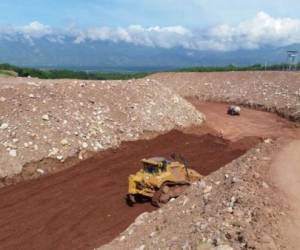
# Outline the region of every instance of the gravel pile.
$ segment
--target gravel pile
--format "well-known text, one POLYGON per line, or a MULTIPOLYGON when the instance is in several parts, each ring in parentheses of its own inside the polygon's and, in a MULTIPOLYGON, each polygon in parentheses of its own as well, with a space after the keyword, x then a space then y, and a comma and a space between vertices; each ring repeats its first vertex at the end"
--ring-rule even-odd
POLYGON ((175 200, 170 202, 162 208, 154 212, 141 214, 130 227, 111 243, 100 248, 104 250, 117 249, 173 249, 221 250, 240 249, 284 249, 279 232, 279 218, 285 217, 283 204, 277 198, 268 179, 268 172, 271 159, 270 155, 278 149, 277 143, 268 140, 252 149, 248 153, 192 186, 186 193, 175 200))
POLYGON ((202 100, 209 100, 240 104, 277 113, 284 117, 288 118, 295 121, 300 121, 300 73, 296 72, 215 72, 213 73, 160 73, 152 75, 150 78, 160 82, 174 90, 182 96, 187 97, 196 97, 202 100))
POLYGON ((36 161, 49 157, 62 161, 68 157, 76 155, 83 157, 85 151, 97 151, 112 147, 117 147, 121 141, 135 140, 149 132, 159 132, 168 131, 176 127, 182 127, 201 124, 204 118, 194 107, 167 87, 148 79, 123 81, 90 81, 68 80, 45 80, 26 78, 0 78, 0 177, 12 176, 21 172, 24 165, 29 162, 36 161))

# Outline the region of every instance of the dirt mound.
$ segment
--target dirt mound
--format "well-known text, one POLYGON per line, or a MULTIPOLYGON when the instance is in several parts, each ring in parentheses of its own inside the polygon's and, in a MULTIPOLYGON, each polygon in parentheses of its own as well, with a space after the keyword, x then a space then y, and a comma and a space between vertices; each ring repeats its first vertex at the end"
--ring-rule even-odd
POLYGON ((300 74, 297 72, 254 72, 249 71, 245 72, 221 72, 199 73, 160 73, 152 75, 150 78, 160 82, 172 89, 184 97, 197 97, 201 100, 211 100, 217 102, 237 103, 265 110, 279 113, 280 115, 295 121, 300 121, 300 74))
POLYGON ((174 128, 201 124, 203 117, 196 109, 182 98, 169 89, 158 83, 147 79, 124 81, 97 81, 47 80, 20 78, 0 78, 0 177, 10 176, 21 172, 25 163, 49 157, 63 160, 81 151, 98 151, 119 145, 121 141, 135 140, 149 132, 157 132, 168 131, 174 128))
POLYGON ((283 206, 285 205, 269 180, 269 169, 272 155, 277 153, 278 142, 272 143, 263 143, 252 149, 238 159, 208 176, 198 183, 194 184, 188 192, 157 211, 140 215, 131 226, 112 242, 100 248, 104 250, 115 250, 120 249, 124 250, 139 249, 149 250, 154 249, 181 249, 214 250, 229 250, 238 249, 242 250, 255 249, 271 250, 282 249, 289 249, 282 242, 279 221, 286 219, 283 206))
POLYGON ((280 191, 281 196, 284 197, 284 203, 289 205, 289 210, 288 212, 289 216, 282 218, 281 225, 281 232, 287 240, 287 244, 290 250, 295 250, 299 249, 300 243, 300 238, 299 234, 300 230, 300 197, 299 193, 300 185, 300 170, 299 166, 300 160, 300 140, 294 140, 286 145, 278 154, 273 160, 270 171, 273 183, 280 191))
POLYGON ((248 138, 240 142, 231 143, 231 142, 208 134, 203 136, 187 134, 177 131, 173 131, 167 134, 159 136, 154 139, 122 143, 120 148, 108 150, 82 162, 76 166, 54 175, 46 176, 36 180, 21 183, 15 186, 10 186, 0 189, 0 249, 91 249, 111 240, 128 227, 140 213, 155 209, 149 204, 143 204, 137 205, 132 208, 127 206, 124 200, 127 190, 127 176, 140 168, 140 159, 156 155, 167 156, 174 152, 182 152, 189 160, 190 166, 205 175, 214 171, 242 154, 260 140, 256 138, 248 138))
POLYGON ((256 135, 265 138, 265 143, 253 149, 244 156, 206 177, 204 181, 193 187, 192 191, 181 197, 174 203, 169 204, 161 210, 150 214, 146 213, 138 217, 134 223, 114 241, 102 249, 109 249, 205 249, 289 249, 281 233, 279 221, 288 219, 285 215, 287 202, 283 202, 277 188, 272 186, 269 173, 272 157, 276 156, 278 148, 283 142, 275 138, 300 138, 300 130, 297 125, 274 114, 242 108, 241 116, 237 117, 228 116, 226 112, 228 105, 219 103, 204 103, 196 99, 188 98, 207 118, 202 127, 215 131, 217 135, 234 140, 238 140, 240 146, 243 142, 243 137, 256 135))
MULTIPOLYGON (((175 131, 148 141, 126 142, 118 149, 106 150, 72 168, 59 173, 0 189, 0 249, 80 249, 93 248, 109 241, 127 228, 121 235, 105 248, 110 249, 200 249, 204 244, 225 249, 267 249, 285 249, 279 230, 279 221, 286 219, 286 209, 278 191, 269 180, 269 169, 272 158, 281 145, 281 141, 267 139, 260 145, 227 166, 206 177, 204 181, 192 186, 191 191, 159 210, 139 216, 131 226, 126 228, 141 212, 154 210, 148 203, 128 209, 123 200, 127 187, 127 176, 140 168, 138 163, 141 158, 156 155, 167 156, 174 151, 181 152, 189 158, 190 166, 207 175, 242 154, 250 147, 257 143, 257 138, 252 136, 299 138, 299 130, 293 125, 271 114, 243 109, 241 117, 230 117, 225 114, 225 105, 201 103, 193 99, 193 104, 207 115, 209 121, 200 128, 187 128, 192 134, 185 134, 175 131), (215 137, 222 135, 225 139, 215 137), (207 130, 213 134, 207 135, 207 130)), ((134 81, 77 81, 63 80, 43 81, 35 79, 0 78, 0 177, 21 172, 24 163, 49 156, 62 161, 78 152, 95 151, 118 146, 120 142, 153 136, 155 132, 167 131, 177 127, 201 124, 203 117, 193 106, 182 98, 194 97, 200 101, 209 100, 241 104, 278 113, 293 120, 300 120, 300 77, 299 73, 275 72, 226 72, 222 73, 167 73, 155 74, 149 79, 134 81)), ((37 171, 42 169, 32 168, 37 171)))

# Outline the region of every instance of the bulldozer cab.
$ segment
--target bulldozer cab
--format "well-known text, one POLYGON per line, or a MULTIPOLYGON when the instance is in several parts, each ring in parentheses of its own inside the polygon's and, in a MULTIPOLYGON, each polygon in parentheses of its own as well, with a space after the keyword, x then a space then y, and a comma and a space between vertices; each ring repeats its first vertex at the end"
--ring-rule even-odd
POLYGON ((165 158, 161 157, 152 157, 154 158, 144 159, 142 161, 144 167, 143 168, 143 169, 146 173, 155 175, 161 173, 159 172, 163 172, 167 171, 167 166, 168 162, 165 158))

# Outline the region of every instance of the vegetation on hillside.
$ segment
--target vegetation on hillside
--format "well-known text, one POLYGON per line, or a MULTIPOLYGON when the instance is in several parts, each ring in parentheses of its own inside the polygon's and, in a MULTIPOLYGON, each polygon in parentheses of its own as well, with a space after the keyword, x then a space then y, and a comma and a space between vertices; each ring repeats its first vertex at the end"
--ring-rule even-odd
POLYGON ((46 70, 31 68, 24 67, 20 67, 8 64, 0 64, 0 71, 12 71, 16 72, 18 76, 23 77, 29 77, 27 76, 35 77, 43 79, 71 79, 94 80, 116 80, 118 79, 123 80, 135 78, 140 78, 144 77, 149 73, 111 73, 93 72, 77 71, 61 69, 59 70, 46 70))
MULTIPOLYGON (((281 71, 289 69, 287 64, 278 64, 268 65, 254 64, 256 65, 244 66, 239 66, 231 65, 219 67, 209 66, 190 67, 184 68, 180 68, 175 71, 178 72, 216 72, 235 71, 266 71, 264 70, 271 71, 281 71)), ((300 63, 297 68, 300 69, 300 63)))
POLYGON ((17 76, 17 73, 15 71, 9 70, 4 70, 0 69, 0 76, 17 76))
MULTIPOLYGON (((142 78, 150 74, 152 72, 128 73, 122 73, 110 72, 112 73, 94 72, 78 71, 62 69, 55 69, 51 70, 31 68, 27 67, 20 67, 8 64, 0 64, 0 75, 11 76, 29 77, 28 76, 44 79, 71 79, 94 80, 125 80, 135 78, 142 78)), ((266 65, 257 64, 256 65, 244 66, 237 66, 233 65, 223 66, 205 66, 181 68, 172 71, 177 72, 214 72, 237 71, 258 71, 273 70, 277 71, 282 70, 287 70, 288 66, 287 64, 277 64, 265 66, 266 65)), ((300 69, 300 63, 297 68, 300 69)))

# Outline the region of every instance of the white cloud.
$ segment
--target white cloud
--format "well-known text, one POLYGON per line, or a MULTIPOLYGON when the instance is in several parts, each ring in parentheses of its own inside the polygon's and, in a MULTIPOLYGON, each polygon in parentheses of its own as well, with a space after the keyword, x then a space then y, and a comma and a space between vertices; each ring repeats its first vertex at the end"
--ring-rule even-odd
POLYGON ((213 50, 224 51, 242 49, 252 49, 259 48, 263 46, 283 46, 295 43, 300 43, 300 19, 282 18, 274 18, 264 12, 259 12, 254 18, 247 20, 236 25, 221 24, 206 30, 191 30, 181 26, 172 26, 162 27, 158 26, 150 27, 145 27, 138 25, 133 25, 126 27, 96 27, 84 29, 70 30, 64 28, 60 29, 55 29, 51 27, 35 21, 26 26, 16 27, 0 27, 0 35, 5 35, 19 33, 23 34, 25 38, 30 39, 47 36, 48 40, 55 42, 63 42, 64 36, 73 36, 75 43, 81 43, 85 41, 102 41, 125 42, 137 45, 141 45, 166 48, 181 47, 188 49, 201 50, 213 50))
POLYGON ((278 46, 283 46, 291 44, 300 42, 300 19, 282 18, 274 18, 267 14, 263 12, 259 12, 253 19, 243 22, 236 26, 231 26, 223 24, 214 28, 209 32, 209 36, 212 37, 215 42, 222 45, 225 49, 230 50, 234 49, 243 48, 249 49, 256 48, 267 45, 278 46))
POLYGON ((22 33, 26 34, 30 36, 41 36, 48 35, 53 33, 53 31, 51 27, 40 23, 41 22, 35 21, 25 26, 17 27, 16 30, 22 33))
POLYGON ((80 43, 86 40, 110 40, 116 42, 125 42, 132 43, 138 45, 142 45, 154 47, 158 47, 169 48, 177 46, 181 46, 185 41, 189 35, 190 31, 185 28, 180 26, 160 27, 158 26, 145 28, 139 25, 132 25, 125 28, 120 27, 116 28, 104 27, 92 28, 85 31, 80 32, 78 36, 76 37, 75 42, 80 43))

